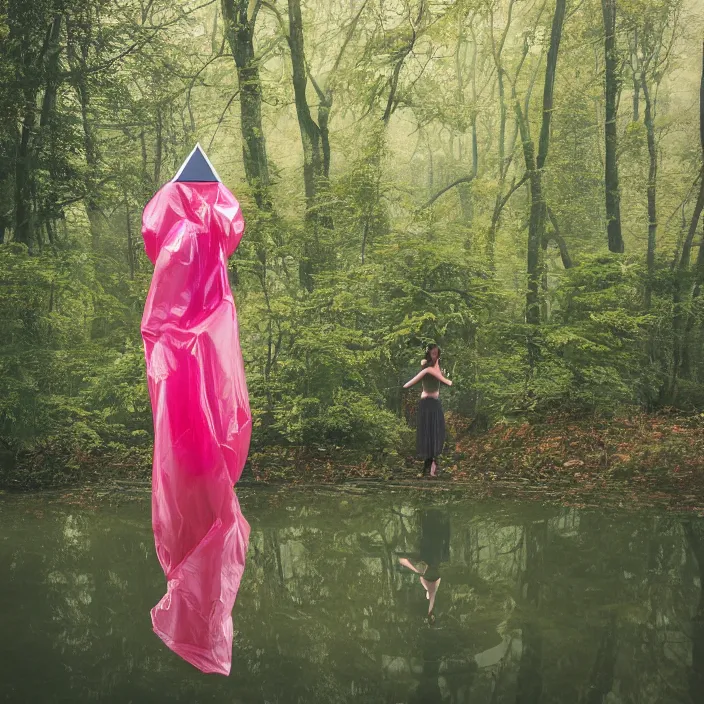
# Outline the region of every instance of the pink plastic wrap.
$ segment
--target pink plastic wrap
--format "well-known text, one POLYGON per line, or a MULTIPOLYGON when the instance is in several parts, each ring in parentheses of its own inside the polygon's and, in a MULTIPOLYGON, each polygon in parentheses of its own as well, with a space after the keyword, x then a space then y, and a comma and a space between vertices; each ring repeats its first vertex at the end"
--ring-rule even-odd
MULTIPOLYGON (((244 222, 238 202, 212 171, 212 180, 190 181, 184 176, 165 185, 151 200, 143 213, 143 235, 147 253, 155 267, 141 326, 144 343, 155 434, 152 491, 152 519, 157 555, 167 579, 167 593, 151 611, 153 629, 170 649, 202 671, 228 675, 231 667, 233 628, 231 614, 244 568, 250 527, 242 515, 233 487, 240 477, 248 452, 251 433, 251 419, 234 302, 227 276, 227 258, 236 249, 244 231, 244 222)), ((198 147, 189 158, 191 166, 208 162, 198 147)), ((202 171, 190 169, 191 176, 202 177, 202 171)))

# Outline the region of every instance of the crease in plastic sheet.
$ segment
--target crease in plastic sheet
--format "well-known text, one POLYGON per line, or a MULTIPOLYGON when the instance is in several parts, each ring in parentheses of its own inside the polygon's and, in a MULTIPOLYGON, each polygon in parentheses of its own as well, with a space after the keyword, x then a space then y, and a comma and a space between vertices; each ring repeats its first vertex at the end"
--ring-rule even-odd
POLYGON ((236 310, 227 275, 227 258, 237 248, 245 227, 238 201, 221 182, 171 182, 165 185, 146 206, 143 216, 143 234, 146 251, 155 268, 141 325, 155 434, 152 487, 152 521, 157 555, 167 580, 167 592, 151 612, 153 629, 170 649, 202 671, 228 675, 231 667, 233 627, 231 614, 244 569, 250 529, 232 487, 240 477, 248 453, 251 434, 251 418, 238 331, 236 310))

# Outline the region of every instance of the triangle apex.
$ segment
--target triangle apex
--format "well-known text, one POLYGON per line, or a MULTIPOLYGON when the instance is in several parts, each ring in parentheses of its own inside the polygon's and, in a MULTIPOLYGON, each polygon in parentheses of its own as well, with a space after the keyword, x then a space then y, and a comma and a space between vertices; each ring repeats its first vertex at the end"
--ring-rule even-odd
POLYGON ((197 142, 191 153, 187 156, 175 177, 171 180, 175 182, 179 181, 202 182, 221 182, 220 178, 199 142, 197 142))

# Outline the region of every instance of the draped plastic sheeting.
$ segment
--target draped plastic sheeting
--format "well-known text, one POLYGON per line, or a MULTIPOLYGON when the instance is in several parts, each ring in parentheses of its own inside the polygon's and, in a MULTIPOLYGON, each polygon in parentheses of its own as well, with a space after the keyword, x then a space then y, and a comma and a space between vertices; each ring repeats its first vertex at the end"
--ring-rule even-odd
POLYGON ((143 230, 146 252, 155 267, 141 326, 144 342, 155 435, 152 489, 152 519, 157 555, 167 579, 167 593, 151 611, 153 629, 170 649, 204 672, 230 674, 233 630, 231 614, 244 568, 250 528, 243 516, 233 486, 240 476, 250 447, 251 419, 234 302, 227 275, 227 258, 237 247, 244 231, 244 222, 237 199, 219 182, 205 156, 197 146, 176 177, 158 192, 143 211, 143 230), (198 180, 188 180, 189 173, 198 180))

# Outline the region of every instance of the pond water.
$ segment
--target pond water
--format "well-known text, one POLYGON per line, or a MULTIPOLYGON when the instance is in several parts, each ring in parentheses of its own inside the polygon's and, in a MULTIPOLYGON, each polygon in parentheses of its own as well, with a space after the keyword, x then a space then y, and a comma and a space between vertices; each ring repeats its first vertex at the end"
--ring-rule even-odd
POLYGON ((636 704, 704 701, 704 610, 699 589, 704 568, 704 521, 674 514, 593 511, 496 501, 477 503, 441 492, 240 491, 241 507, 253 527, 247 566, 234 612, 235 642, 231 677, 203 675, 166 649, 152 631, 148 612, 163 594, 165 582, 154 553, 147 499, 88 507, 50 496, 0 496, 0 631, 3 645, 0 660, 0 700, 14 702, 189 702, 398 702, 636 704), (433 617, 428 618, 429 601, 419 576, 407 564, 425 572, 425 583, 435 595, 433 617))

